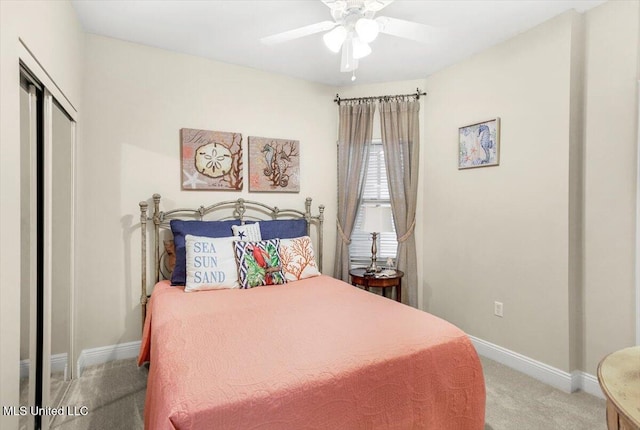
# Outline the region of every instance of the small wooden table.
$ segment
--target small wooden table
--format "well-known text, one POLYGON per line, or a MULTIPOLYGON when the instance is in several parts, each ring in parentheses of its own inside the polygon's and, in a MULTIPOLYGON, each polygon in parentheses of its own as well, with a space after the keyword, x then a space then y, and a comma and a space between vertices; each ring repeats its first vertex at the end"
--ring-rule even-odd
POLYGON ((609 355, 602 360, 598 366, 598 381, 607 399, 606 414, 608 430, 640 430, 640 345, 620 350, 609 355))
POLYGON ((396 271, 395 276, 389 276, 385 277, 377 276, 374 274, 367 274, 365 268, 356 268, 349 271, 352 285, 357 286, 361 286, 368 291, 370 287, 378 288, 382 288, 382 295, 386 297, 385 290, 388 288, 396 287, 396 301, 401 302, 401 281, 404 274, 402 271, 396 271))

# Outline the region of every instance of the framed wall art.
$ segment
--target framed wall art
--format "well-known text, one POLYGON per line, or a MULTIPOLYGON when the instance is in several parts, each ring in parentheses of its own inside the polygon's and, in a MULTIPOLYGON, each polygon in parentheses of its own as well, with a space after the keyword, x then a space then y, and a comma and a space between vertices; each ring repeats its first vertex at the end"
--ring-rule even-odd
POLYGON ((242 190, 243 184, 242 135, 238 133, 193 129, 183 128, 180 133, 181 141, 182 173, 182 190, 242 190))
POLYGON ((459 148, 458 169, 463 169, 481 167, 495 166, 499 165, 500 127, 500 118, 495 118, 490 120, 462 127, 459 128, 459 148))
POLYGON ((300 192, 300 158, 299 141, 295 140, 268 138, 250 136, 248 140, 249 156, 249 192, 300 192))

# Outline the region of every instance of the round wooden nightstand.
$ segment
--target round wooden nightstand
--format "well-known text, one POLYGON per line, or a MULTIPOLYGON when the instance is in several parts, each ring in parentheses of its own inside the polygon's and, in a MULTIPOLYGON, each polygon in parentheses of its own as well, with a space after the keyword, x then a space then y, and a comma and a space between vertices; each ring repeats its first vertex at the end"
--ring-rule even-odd
POLYGON ((612 430, 640 430, 640 346, 635 346, 617 351, 607 356, 599 363, 597 372, 598 380, 607 401, 606 408, 607 429, 612 430))
POLYGON ((356 268, 349 271, 352 285, 357 286, 361 286, 368 291, 370 287, 378 288, 382 288, 382 295, 386 297, 385 291, 388 288, 396 287, 396 301, 401 302, 401 281, 404 274, 402 271, 396 271, 395 276, 389 276, 383 277, 378 274, 367 274, 365 268, 356 268))

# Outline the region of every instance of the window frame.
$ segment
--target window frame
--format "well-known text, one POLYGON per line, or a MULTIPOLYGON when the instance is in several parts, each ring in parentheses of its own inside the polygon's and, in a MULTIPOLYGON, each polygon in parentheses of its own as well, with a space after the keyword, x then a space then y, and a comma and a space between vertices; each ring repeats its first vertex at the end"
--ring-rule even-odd
MULTIPOLYGON (((368 150, 366 163, 364 164, 366 171, 364 175, 363 191, 356 214, 356 218, 349 249, 350 268, 368 266, 371 262, 371 252, 372 240, 371 233, 361 231, 363 219, 363 207, 379 205, 391 207, 391 201, 384 155, 384 149, 381 139, 373 139, 368 150)), ((383 232, 378 235, 377 254, 377 261, 378 265, 386 267, 387 258, 392 258, 395 266, 398 244, 395 229, 395 223, 392 216, 393 232, 383 232)))

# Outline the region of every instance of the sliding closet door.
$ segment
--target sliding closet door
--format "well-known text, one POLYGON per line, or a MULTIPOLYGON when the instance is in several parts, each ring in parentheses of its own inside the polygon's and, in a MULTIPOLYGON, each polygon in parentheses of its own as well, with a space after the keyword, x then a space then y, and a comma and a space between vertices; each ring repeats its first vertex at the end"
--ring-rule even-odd
MULTIPOLYGON (((21 211, 21 280, 20 361, 20 406, 28 407, 36 404, 37 336, 37 246, 37 145, 38 104, 37 91, 35 86, 29 84, 26 80, 22 80, 20 91, 21 179, 21 199, 20 203, 21 211)), ((28 414, 20 416, 20 429, 34 429, 34 417, 28 414)))
POLYGON ((73 154, 74 124, 58 104, 54 100, 52 108, 52 190, 52 252, 51 315, 51 393, 50 398, 52 406, 58 406, 71 375, 71 319, 72 313, 71 300, 73 240, 73 194, 73 154))
MULTIPOLYGON (((72 372, 73 272, 73 237, 74 165, 75 124, 45 88, 44 97, 44 203, 44 268, 43 307, 43 378, 42 391, 44 406, 59 407, 68 387, 72 372)), ((42 420, 42 429, 48 429, 53 418, 44 416, 42 420)))
MULTIPOLYGON (((49 78, 41 70, 40 79, 21 63, 20 129, 21 133, 20 176, 21 196, 20 206, 21 212, 21 337, 20 360, 21 382, 21 406, 33 407, 56 408, 64 402, 63 397, 73 376, 74 358, 74 239, 75 139, 76 127, 74 119, 63 106, 70 104, 61 93, 62 106, 50 92, 42 80, 49 78)), ((28 415, 20 418, 20 429, 47 429, 58 424, 54 415, 28 415)))
MULTIPOLYGON (((45 407, 53 407, 50 391, 51 387, 50 378, 52 368, 51 361, 51 335, 52 291, 53 266, 52 262, 54 251, 52 230, 53 226, 52 217, 53 186, 52 175, 53 170, 51 161, 53 157, 52 136, 52 117, 53 97, 45 88, 43 106, 43 143, 41 151, 43 162, 40 168, 42 177, 41 194, 41 210, 43 217, 39 234, 42 241, 42 275, 43 283, 42 288, 39 292, 39 300, 41 304, 41 311, 39 316, 42 334, 40 347, 42 351, 42 365, 40 371, 42 376, 41 391, 41 405, 45 407)), ((48 430, 52 417, 43 414, 40 418, 41 429, 48 430)))

